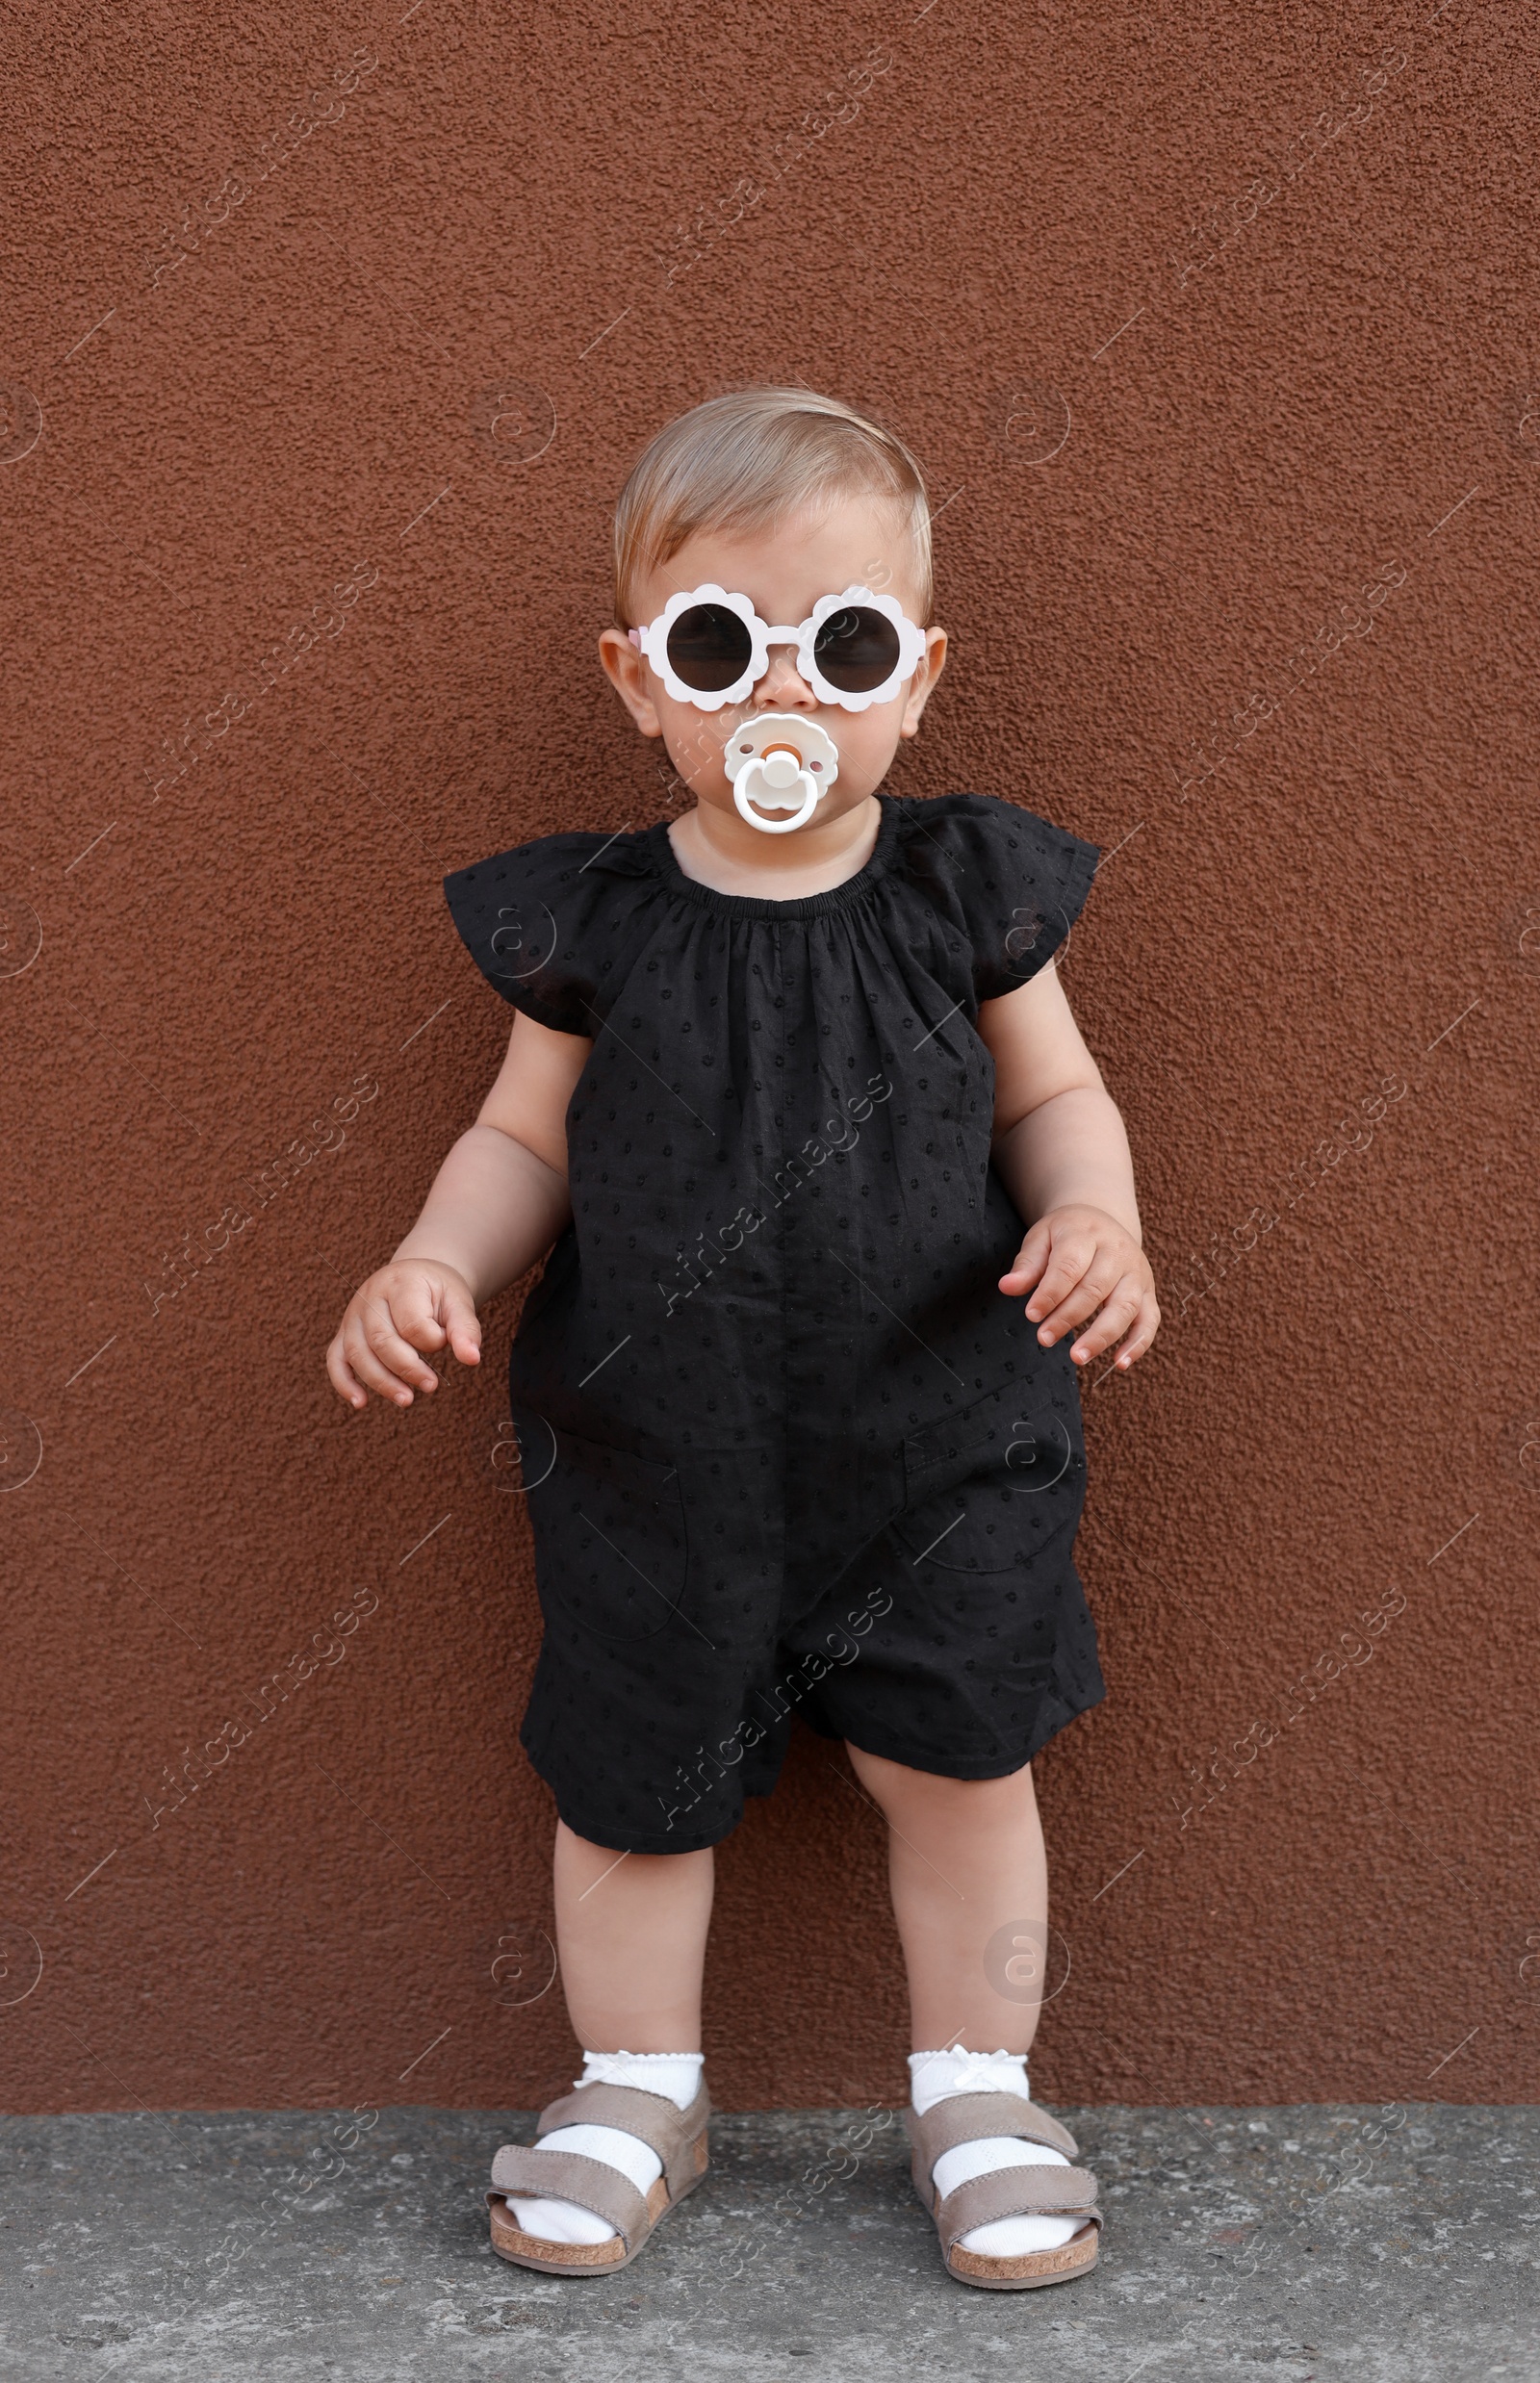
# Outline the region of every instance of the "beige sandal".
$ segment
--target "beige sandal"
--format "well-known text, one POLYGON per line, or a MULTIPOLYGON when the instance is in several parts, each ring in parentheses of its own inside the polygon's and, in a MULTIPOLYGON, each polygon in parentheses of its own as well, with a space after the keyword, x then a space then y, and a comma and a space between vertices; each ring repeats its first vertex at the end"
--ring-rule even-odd
POLYGON ((668 2097, 629 2087, 601 2082, 565 2094, 541 2111, 534 2145, 505 2145, 496 2153, 487 2195, 493 2247, 506 2260, 549 2274, 613 2273, 638 2254, 656 2222, 697 2185, 709 2165, 706 2124, 711 2110, 704 2082, 689 2108, 681 2114, 668 2097), (602 2161, 564 2148, 542 2149, 540 2138, 560 2128, 584 2123, 612 2126, 646 2141, 663 2164, 663 2172, 645 2196, 622 2172, 602 2161), (518 2228, 506 2200, 509 2195, 566 2199, 597 2215, 619 2231, 598 2244, 562 2244, 526 2234, 518 2228))
POLYGON ((1039 2143, 1073 2157, 1079 2148, 1069 2131, 1035 2104, 1008 2092, 983 2091, 946 2096, 922 2115, 910 2107, 904 2120, 913 2150, 911 2170, 915 2191, 937 2225, 948 2272, 959 2280, 983 2288, 1009 2290, 1049 2284, 1086 2272, 1096 2263, 1101 2223, 1095 2178, 1084 2169, 1048 2164, 1005 2168, 972 2179, 941 2197, 932 2185, 932 2168, 944 2151, 988 2137, 1008 2137, 1039 2143), (1088 2222, 1063 2246, 1008 2257, 991 2257, 959 2247, 962 2237, 980 2225, 1015 2214, 1084 2216, 1088 2222))

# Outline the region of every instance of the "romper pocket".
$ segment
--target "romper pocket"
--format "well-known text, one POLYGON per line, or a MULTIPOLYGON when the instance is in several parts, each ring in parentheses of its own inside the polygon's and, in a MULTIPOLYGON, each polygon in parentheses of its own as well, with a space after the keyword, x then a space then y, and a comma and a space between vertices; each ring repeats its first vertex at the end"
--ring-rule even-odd
POLYGON ((904 1444, 906 1505, 893 1527, 916 1564, 922 1559, 939 1570, 978 1575, 1034 1567, 1050 1552, 1056 1564, 1067 1557, 1085 1499, 1085 1450, 1077 1387, 1072 1381, 1063 1394, 1008 1385, 911 1435, 904 1444))
POLYGON ((627 1641, 655 1637, 680 1618, 687 1569, 684 1511, 678 1469, 553 1427, 556 1460, 528 1497, 541 1598, 549 1621, 563 1615, 600 1637, 627 1641))

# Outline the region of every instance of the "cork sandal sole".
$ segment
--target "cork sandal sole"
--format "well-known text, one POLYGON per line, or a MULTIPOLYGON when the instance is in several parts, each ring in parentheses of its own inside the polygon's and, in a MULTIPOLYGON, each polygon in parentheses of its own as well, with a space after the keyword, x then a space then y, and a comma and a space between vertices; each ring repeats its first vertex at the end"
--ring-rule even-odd
POLYGON ((616 2273, 642 2251, 658 2222, 688 2194, 708 2171, 708 2145, 704 2132, 692 2146, 693 2171, 671 2201, 665 2177, 659 2176, 646 2195, 647 2223, 629 2248, 620 2233, 598 2244, 561 2244, 524 2233, 514 2222, 506 2202, 493 2201, 488 2205, 492 2246, 504 2260, 544 2273, 575 2276, 616 2273))

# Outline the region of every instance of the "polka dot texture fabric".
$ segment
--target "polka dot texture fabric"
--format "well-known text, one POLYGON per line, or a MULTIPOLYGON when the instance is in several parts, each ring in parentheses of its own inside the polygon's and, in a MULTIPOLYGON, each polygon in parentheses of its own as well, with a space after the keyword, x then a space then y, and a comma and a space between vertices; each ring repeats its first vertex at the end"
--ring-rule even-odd
POLYGON ((573 1830, 616 1850, 678 1852, 719 1841, 778 1774, 794 1712, 819 1730, 921 1769, 965 1779, 1012 1772, 1104 1693, 1093 1627, 1072 1559, 1086 1473, 1077 1377, 1065 1342, 1049 1351, 998 1284, 1024 1227, 990 1161, 994 1065, 976 1030, 978 1005, 1025 984, 1064 942, 1088 895, 1099 850, 1022 807, 979 795, 904 801, 886 796, 869 865, 834 890, 790 902, 722 894, 683 876, 662 822, 636 833, 547 836, 449 874, 443 883, 453 922, 489 984, 541 1025, 593 1040, 567 1119, 573 1215, 523 1313, 508 1370, 546 1630, 521 1739, 573 1830))

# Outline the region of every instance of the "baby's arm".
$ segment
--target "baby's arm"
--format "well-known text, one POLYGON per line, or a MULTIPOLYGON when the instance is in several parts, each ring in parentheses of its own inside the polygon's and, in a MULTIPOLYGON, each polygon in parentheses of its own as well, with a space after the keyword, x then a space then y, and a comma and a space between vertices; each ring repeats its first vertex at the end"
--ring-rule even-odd
POLYGON ((478 1364, 481 1339, 476 1308, 519 1277, 551 1246, 570 1219, 565 1128, 566 1110, 593 1045, 589 1039, 549 1030, 520 1012, 515 1021, 505 1061, 475 1122, 452 1146, 436 1176, 419 1218, 387 1266, 371 1276, 354 1294, 327 1354, 327 1374, 342 1396, 360 1408, 370 1388, 402 1405, 411 1403, 413 1386, 431 1393, 438 1379, 420 1354, 448 1345, 463 1364, 478 1364))
POLYGON ((1073 1345, 1072 1358, 1083 1365, 1133 1329, 1116 1362, 1125 1370, 1151 1345, 1160 1321, 1151 1270, 1142 1251, 1131 1156, 1123 1123, 1075 1022, 1052 961, 1018 990, 980 1004, 979 1032, 996 1061, 996 1095, 992 1161, 1030 1228, 1014 1263, 998 1287, 1012 1296, 1039 1286, 1025 1310, 1044 1346, 1101 1310, 1073 1345))

